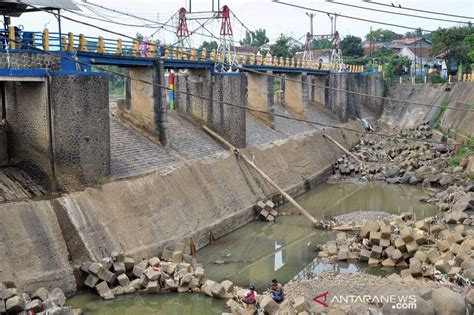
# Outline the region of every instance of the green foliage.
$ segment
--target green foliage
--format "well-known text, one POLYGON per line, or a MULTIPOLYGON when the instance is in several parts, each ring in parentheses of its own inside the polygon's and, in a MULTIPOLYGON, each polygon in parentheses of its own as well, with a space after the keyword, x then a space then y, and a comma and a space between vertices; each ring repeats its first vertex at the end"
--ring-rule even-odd
POLYGON ((377 41, 386 42, 402 38, 403 36, 392 31, 387 29, 383 29, 379 28, 381 29, 374 30, 366 35, 366 40, 369 41, 377 41))
POLYGON ((433 129, 440 131, 441 131, 441 118, 443 114, 447 108, 449 104, 449 100, 445 100, 442 104, 437 113, 436 116, 433 127, 433 129))
POLYGON ((431 49, 430 53, 433 57, 448 50, 450 51, 452 58, 458 61, 459 63, 468 64, 472 61, 472 57, 470 53, 474 46, 474 28, 471 24, 466 26, 458 26, 447 28, 440 28, 433 33, 432 49, 431 49))
POLYGON ((467 144, 460 147, 456 155, 452 157, 449 161, 449 165, 454 166, 458 166, 460 163, 461 159, 462 159, 473 153, 474 151, 471 146, 474 146, 474 137, 470 137, 467 142, 467 144))
POLYGON ((290 45, 290 38, 286 36, 282 33, 280 36, 274 44, 270 46, 270 51, 272 55, 272 56, 277 57, 285 57, 284 58, 293 56, 297 51, 300 51, 304 48, 300 45, 290 45))
POLYGON ((474 33, 467 35, 464 40, 464 41, 468 46, 469 47, 468 56, 470 60, 471 63, 474 63, 474 33))
POLYGON ((444 78, 437 74, 432 74, 430 78, 431 82, 434 83, 444 83, 447 81, 444 78))
POLYGON ((93 68, 93 71, 102 72, 106 71, 109 72, 108 80, 109 92, 109 96, 125 96, 125 78, 118 74, 126 75, 126 69, 121 67, 113 66, 108 66, 104 65, 99 68, 93 68))
POLYGON ((207 41, 203 41, 203 42, 199 48, 199 49, 206 48, 207 51, 211 51, 213 49, 217 49, 218 47, 218 43, 216 41, 212 41, 208 42, 207 41))
POLYGON ((312 42, 312 48, 316 50, 326 49, 330 49, 332 46, 332 44, 330 40, 328 39, 314 39, 312 42))
POLYGON ((264 29, 258 29, 253 32, 250 32, 246 31, 245 38, 239 42, 242 46, 251 47, 259 47, 269 42, 269 38, 266 35, 266 30, 264 29))
POLYGON ((363 56, 363 51, 362 42, 361 38, 354 36, 350 35, 345 37, 341 40, 340 45, 342 52, 343 55, 354 56, 363 56))

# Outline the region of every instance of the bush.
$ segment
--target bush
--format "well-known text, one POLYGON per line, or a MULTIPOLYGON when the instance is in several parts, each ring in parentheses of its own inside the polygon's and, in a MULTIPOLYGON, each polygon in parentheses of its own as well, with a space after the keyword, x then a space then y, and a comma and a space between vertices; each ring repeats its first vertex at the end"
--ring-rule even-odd
POLYGON ((444 78, 437 74, 433 74, 430 79, 432 83, 444 83, 447 81, 444 78))

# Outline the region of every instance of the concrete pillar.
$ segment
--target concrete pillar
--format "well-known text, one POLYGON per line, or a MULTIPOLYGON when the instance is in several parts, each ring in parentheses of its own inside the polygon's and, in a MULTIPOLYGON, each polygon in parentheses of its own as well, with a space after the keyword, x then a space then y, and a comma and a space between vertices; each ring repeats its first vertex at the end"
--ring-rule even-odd
POLYGON ((153 132, 158 131, 157 121, 159 115, 155 112, 154 91, 153 85, 144 82, 152 82, 155 80, 154 69, 153 67, 134 67, 128 69, 128 74, 131 79, 127 79, 126 88, 126 98, 123 106, 119 106, 119 115, 129 120, 138 127, 153 132))
MULTIPOLYGON (((250 110, 249 113, 273 129, 274 127, 274 95, 273 86, 274 80, 273 76, 261 74, 253 73, 247 73, 248 91, 248 108, 260 111, 268 112, 268 114, 250 110)), ((266 73, 272 75, 271 70, 266 73)))
POLYGON ((309 95, 308 86, 309 85, 305 83, 307 79, 307 75, 304 73, 298 73, 296 74, 292 73, 288 73, 284 75, 287 79, 285 81, 285 90, 284 94, 285 100, 285 105, 287 108, 300 115, 305 115, 305 109, 308 105, 309 95))
POLYGON ((118 102, 118 113, 121 118, 128 120, 138 127, 145 130, 154 135, 158 136, 161 143, 165 146, 168 144, 168 124, 167 114, 168 108, 166 100, 166 90, 158 85, 166 86, 164 75, 164 68, 162 62, 156 62, 152 67, 137 67, 129 68, 128 72, 130 79, 126 79, 125 94, 125 100, 118 102))

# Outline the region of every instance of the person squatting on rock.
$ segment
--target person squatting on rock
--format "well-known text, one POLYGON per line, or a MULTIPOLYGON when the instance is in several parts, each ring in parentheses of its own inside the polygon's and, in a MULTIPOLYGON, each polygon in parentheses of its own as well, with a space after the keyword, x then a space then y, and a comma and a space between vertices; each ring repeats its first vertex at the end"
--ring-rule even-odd
POLYGON ((282 285, 275 279, 273 279, 270 288, 270 292, 272 297, 275 302, 280 303, 284 300, 284 294, 282 285))
POLYGON ((247 305, 256 305, 257 299, 257 293, 254 286, 250 286, 248 291, 246 292, 244 296, 241 300, 244 306, 247 305))

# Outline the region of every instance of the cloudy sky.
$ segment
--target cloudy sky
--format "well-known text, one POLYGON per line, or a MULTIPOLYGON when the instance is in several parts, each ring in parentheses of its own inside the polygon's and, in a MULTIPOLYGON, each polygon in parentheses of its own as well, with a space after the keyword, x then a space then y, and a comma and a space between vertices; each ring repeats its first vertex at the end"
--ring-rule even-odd
MULTIPOLYGON (((152 38, 158 38, 167 43, 175 43, 174 26, 167 27, 156 32, 157 28, 152 22, 165 22, 181 7, 189 8, 189 0, 87 0, 88 5, 76 0, 82 10, 78 15, 67 12, 63 15, 132 36, 138 32, 145 35, 155 34, 152 38), (105 10, 89 4, 95 4, 130 13, 139 17, 140 19, 129 17, 105 10), (116 23, 110 23, 89 18, 93 16, 105 20, 111 20, 116 23)), ((294 38, 303 40, 304 34, 309 31, 309 18, 306 14, 308 10, 291 7, 276 3, 271 0, 220 0, 221 6, 227 4, 245 26, 252 30, 259 28, 265 28, 268 36, 272 42, 282 33, 290 35, 294 38)), ((341 5, 320 0, 305 0, 301 1, 291 0, 285 0, 284 2, 350 16, 413 27, 420 27, 427 30, 434 30, 439 27, 457 26, 456 22, 435 21, 401 15, 396 15, 370 11, 341 5)), ((410 1, 394 0, 394 5, 465 16, 474 16, 474 0, 414 0, 410 1)), ((367 34, 370 28, 389 28, 399 33, 406 33, 408 29, 397 27, 387 26, 339 17, 337 21, 337 28, 342 36, 349 35, 354 35, 362 37, 367 34)), ((25 30, 40 30, 47 26, 51 32, 56 32, 58 27, 54 17, 46 13, 29 13, 13 19, 13 25, 23 25, 25 30)), ((188 21, 190 31, 198 28, 200 23, 206 22, 210 14, 197 12, 211 10, 213 1, 217 9, 217 0, 192 0, 192 13, 187 16, 200 18, 188 21)), ((470 21, 467 19, 396 9, 368 3, 361 0, 339 0, 340 3, 344 3, 401 13, 433 17, 457 21, 470 21)), ((102 35, 107 38, 117 38, 115 35, 70 21, 63 20, 62 26, 63 32, 83 33, 92 36, 102 35)), ((198 34, 202 32, 210 37, 208 31, 214 34, 219 34, 220 20, 210 20, 206 26, 207 31, 202 29, 196 32, 191 42, 193 46, 198 46, 203 39, 210 39, 198 34)), ((326 14, 316 12, 314 19, 314 34, 330 34, 330 20, 326 14)), ((233 18, 234 39, 238 40, 245 35, 245 27, 233 18)), ((374 0, 380 3, 392 3, 392 1, 374 0)), ((176 20, 171 23, 176 25, 176 20)))

